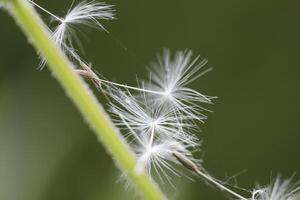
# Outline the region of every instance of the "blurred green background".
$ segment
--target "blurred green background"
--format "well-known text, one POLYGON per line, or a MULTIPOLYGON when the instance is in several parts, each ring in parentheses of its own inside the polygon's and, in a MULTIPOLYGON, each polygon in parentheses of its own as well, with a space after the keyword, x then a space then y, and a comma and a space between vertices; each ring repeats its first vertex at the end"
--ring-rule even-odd
MULTIPOLYGON (((201 126, 202 132, 198 135, 203 139, 204 165, 210 173, 221 179, 233 175, 246 169, 247 171, 237 177, 239 187, 252 188, 256 183, 267 184, 272 176, 278 173, 288 176, 300 169, 299 153, 300 149, 299 121, 300 117, 300 66, 299 53, 300 48, 299 1, 249 0, 187 0, 183 1, 161 0, 111 0, 107 2, 115 5, 118 20, 103 23, 112 34, 91 30, 87 32, 87 39, 81 38, 85 50, 84 57, 94 65, 95 69, 108 78, 129 84, 135 84, 135 76, 146 77, 146 64, 155 59, 155 55, 165 47, 175 50, 188 48, 208 59, 214 70, 194 83, 193 88, 210 95, 218 96, 214 106, 207 107, 215 112, 208 114, 209 120, 201 126)), ((122 182, 117 182, 119 173, 114 164, 94 135, 82 120, 80 115, 47 69, 40 71, 36 69, 39 61, 36 53, 10 17, 1 10, 0 18, 0 200, 7 200, 118 200, 134 199, 132 193, 125 190, 122 182)), ((169 199, 208 200, 227 199, 224 194, 198 180, 193 182, 185 179, 176 180, 177 188, 169 191, 169 199)), ((72 0, 35 0, 41 5, 61 16, 71 4, 72 0)), ((43 19, 49 21, 49 17, 43 14, 43 19)))

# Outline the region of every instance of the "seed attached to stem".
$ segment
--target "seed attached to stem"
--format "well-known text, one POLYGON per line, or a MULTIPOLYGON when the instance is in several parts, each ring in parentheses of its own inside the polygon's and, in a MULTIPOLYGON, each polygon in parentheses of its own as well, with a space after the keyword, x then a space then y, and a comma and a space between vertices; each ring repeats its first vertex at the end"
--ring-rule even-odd
POLYGON ((173 152, 174 157, 185 167, 190 170, 194 172, 197 172, 199 170, 195 163, 193 162, 185 156, 178 152, 173 152))
POLYGON ((182 154, 178 152, 173 152, 174 157, 185 167, 190 170, 194 172, 199 176, 200 176, 218 187, 221 191, 225 191, 236 197, 240 200, 246 200, 248 199, 244 197, 230 189, 223 185, 213 178, 208 174, 200 170, 198 166, 191 160, 182 154))
POLYGON ((98 77, 91 69, 89 70, 76 69, 76 71, 75 69, 76 73, 83 77, 83 78, 91 80, 97 87, 101 87, 101 81, 98 77))

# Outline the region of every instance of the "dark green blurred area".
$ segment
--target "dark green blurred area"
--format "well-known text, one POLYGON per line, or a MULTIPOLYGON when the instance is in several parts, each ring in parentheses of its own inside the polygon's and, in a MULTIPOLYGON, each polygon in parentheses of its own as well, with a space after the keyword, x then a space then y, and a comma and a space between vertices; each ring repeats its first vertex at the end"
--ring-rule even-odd
MULTIPOLYGON (((240 187, 251 188, 258 182, 266 185, 272 176, 280 172, 287 177, 300 170, 300 137, 299 130, 300 108, 300 63, 299 56, 300 48, 299 1, 241 0, 218 1, 214 0, 158 1, 134 0, 128 1, 112 0, 108 2, 115 5, 118 20, 103 23, 112 34, 91 30, 86 33, 88 39, 83 39, 84 57, 94 65, 95 69, 109 79, 128 84, 135 84, 135 76, 146 77, 146 65, 165 47, 175 50, 188 48, 208 59, 214 70, 193 83, 193 88, 210 95, 218 96, 214 106, 207 107, 214 113, 208 113, 207 124, 201 125, 202 132, 198 134, 203 139, 204 165, 210 173, 221 179, 228 177, 246 169, 248 171, 236 177, 240 187)), ((36 69, 39 62, 37 55, 13 21, 5 12, 1 11, 0 18, 0 200, 97 200, 134 199, 132 193, 125 190, 122 182, 117 182, 119 173, 114 164, 94 135, 83 121, 75 108, 47 69, 40 71, 36 69)), ((170 199, 206 200, 227 199, 224 194, 203 183, 201 180, 189 181, 183 178, 177 181, 177 189, 170 191, 170 199)), ((61 15, 67 10, 72 0, 37 0, 35 1, 54 13, 61 15)), ((49 17, 43 14, 43 19, 49 21, 49 17)))

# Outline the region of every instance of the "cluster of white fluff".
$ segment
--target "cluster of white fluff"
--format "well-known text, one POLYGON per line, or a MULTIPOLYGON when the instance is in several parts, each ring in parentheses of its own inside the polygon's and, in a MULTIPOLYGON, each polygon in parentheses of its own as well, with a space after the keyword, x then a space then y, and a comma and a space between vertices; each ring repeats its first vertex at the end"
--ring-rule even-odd
POLYGON ((75 32, 82 30, 83 26, 88 27, 97 27, 105 30, 99 20, 109 20, 114 18, 112 6, 104 3, 98 3, 95 1, 80 3, 68 11, 65 17, 58 17, 34 2, 30 1, 36 6, 51 15, 52 19, 58 23, 51 32, 54 40, 59 47, 81 64, 82 64, 80 72, 92 79, 97 83, 101 83, 103 91, 111 98, 110 111, 116 124, 124 134, 136 155, 137 159, 136 173, 140 173, 146 170, 149 174, 156 173, 161 180, 167 179, 170 183, 171 176, 165 171, 167 170, 177 175, 181 173, 172 166, 180 163, 173 153, 178 153, 188 159, 196 165, 200 165, 200 160, 194 159, 192 153, 199 149, 200 141, 193 132, 198 129, 194 121, 202 121, 207 118, 202 112, 204 109, 198 103, 212 103, 212 97, 204 95, 188 87, 188 84, 205 73, 209 70, 202 70, 208 60, 200 60, 199 56, 194 58, 191 50, 179 51, 172 56, 170 50, 165 50, 162 55, 158 55, 158 61, 150 64, 149 80, 142 82, 143 87, 131 87, 100 79, 90 68, 89 70, 72 46, 74 42, 78 43, 77 33, 75 32))
POLYGON ((300 198, 300 181, 294 182, 292 181, 293 177, 283 180, 280 176, 276 176, 278 177, 269 185, 265 187, 259 187, 252 192, 252 196, 251 200, 299 200, 300 198))
MULTIPOLYGON (((114 19, 114 13, 113 6, 105 3, 100 3, 93 0, 89 2, 85 1, 81 2, 77 5, 69 9, 67 13, 64 17, 59 17, 53 14, 33 1, 29 0, 31 3, 37 7, 51 16, 51 21, 57 23, 55 27, 49 30, 52 34, 53 39, 58 46, 72 59, 78 62, 82 62, 80 57, 74 47, 75 42, 78 46, 82 46, 81 45, 78 35, 79 33, 83 34, 85 32, 84 28, 97 28, 101 30, 105 30, 107 32, 103 25, 98 20, 110 20, 114 19)), ((40 68, 43 68, 46 62, 45 58, 43 58, 40 64, 40 68)))
MULTIPOLYGON (((162 61, 167 65, 159 75, 151 76, 155 82, 150 81, 146 82, 147 87, 140 87, 141 90, 137 91, 133 94, 128 90, 117 88, 108 87, 109 89, 108 94, 114 99, 110 110, 114 117, 115 124, 123 131, 137 156, 138 164, 136 168, 137 173, 146 170, 151 174, 152 171, 157 173, 162 181, 161 173, 170 182, 170 177, 165 171, 165 169, 179 175, 173 167, 171 163, 180 164, 174 155, 175 152, 179 153, 195 163, 200 164, 199 160, 193 159, 192 152, 199 149, 200 141, 193 132, 198 129, 193 121, 204 119, 204 114, 200 113, 200 107, 194 102, 200 102, 211 103, 211 98, 201 94, 187 87, 187 80, 189 75, 189 70, 197 72, 200 68, 196 60, 191 60, 192 51, 181 51, 177 52, 174 58, 169 57, 170 52, 165 49, 165 55, 162 61), (182 71, 181 76, 171 77, 168 71, 173 73, 175 71, 182 71), (198 67, 196 71, 194 67, 198 67)), ((159 65, 154 65, 154 69, 158 70, 159 65)))
POLYGON ((169 50, 165 50, 162 55, 158 55, 158 61, 150 63, 150 81, 146 85, 149 90, 160 92, 158 93, 148 93, 152 94, 154 103, 158 106, 162 106, 166 105, 172 109, 175 109, 183 115, 188 115, 192 118, 196 120, 203 121, 207 117, 200 111, 205 110, 199 103, 207 103, 211 104, 213 97, 208 96, 201 93, 188 87, 188 84, 195 80, 204 74, 211 70, 211 67, 203 70, 202 69, 207 63, 206 59, 199 61, 199 56, 193 58, 193 54, 191 50, 181 51, 177 51, 173 56, 169 50))
POLYGON ((103 26, 98 20, 109 20, 114 19, 114 14, 112 8, 112 6, 105 3, 100 3, 93 1, 89 2, 82 2, 77 5, 72 9, 70 9, 64 18, 52 18, 59 23, 55 28, 53 33, 53 37, 57 44, 63 47, 63 44, 69 44, 72 48, 74 39, 78 41, 78 39, 76 36, 79 29, 81 30, 85 27, 97 27, 103 30, 107 30, 103 26))
POLYGON ((136 173, 147 172, 151 175, 155 174, 163 183, 166 178, 171 183, 172 174, 178 175, 182 174, 174 165, 183 166, 211 183, 220 189, 228 192, 237 199, 247 200, 299 200, 300 190, 299 182, 293 183, 291 179, 283 180, 279 177, 268 186, 252 190, 252 197, 246 198, 229 189, 206 173, 201 166, 201 160, 194 158, 193 152, 199 150, 201 142, 195 134, 198 130, 196 123, 206 119, 204 104, 212 104, 213 97, 205 95, 189 87, 189 84, 210 70, 210 68, 205 68, 207 60, 200 60, 199 56, 193 57, 192 50, 178 51, 172 54, 168 49, 158 56, 158 60, 149 65, 149 80, 140 82, 138 87, 124 85, 99 78, 82 60, 75 49, 73 43, 78 41, 77 33, 82 31, 86 27, 94 27, 106 30, 99 20, 109 20, 114 19, 114 11, 112 6, 105 3, 99 3, 95 1, 80 3, 68 11, 65 17, 58 17, 34 2, 29 0, 34 5, 50 15, 59 24, 52 30, 52 35, 55 42, 66 54, 75 59, 81 68, 75 69, 80 75, 93 81, 110 99, 110 112, 115 124, 121 131, 137 157, 136 173))

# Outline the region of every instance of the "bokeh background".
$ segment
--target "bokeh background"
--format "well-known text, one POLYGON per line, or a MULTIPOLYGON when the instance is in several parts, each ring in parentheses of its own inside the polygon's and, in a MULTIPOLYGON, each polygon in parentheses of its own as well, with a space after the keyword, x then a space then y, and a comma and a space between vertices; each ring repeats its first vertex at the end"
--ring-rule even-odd
MULTIPOLYGON (((162 0, 109 0, 108 3, 115 4, 118 20, 103 23, 112 34, 91 30, 87 32, 87 38, 82 37, 82 43, 85 50, 83 55, 85 59, 93 63, 95 69, 106 77, 123 83, 134 84, 136 76, 146 77, 146 64, 155 59, 156 53, 167 47, 174 51, 188 48, 208 59, 214 70, 200 79, 194 82, 192 87, 207 94, 219 96, 214 105, 207 108, 214 111, 208 114, 208 121, 201 126, 202 132, 198 134, 203 140, 203 155, 204 165, 210 173, 223 180, 240 172, 245 172, 236 177, 240 187, 250 189, 257 183, 266 184, 278 173, 288 177, 300 169, 299 153, 300 149, 299 121, 300 117, 300 63, 299 56, 300 48, 299 1, 260 0, 188 0, 182 1, 162 0)), ((40 71, 36 69, 39 61, 36 53, 10 17, 1 10, 0 15, 0 200, 118 200, 135 199, 131 192, 125 190, 122 182, 117 182, 119 173, 112 161, 94 135, 82 120, 80 115, 47 69, 40 71)), ((169 194, 170 199, 196 200, 200 199, 219 200, 227 199, 224 194, 196 179, 194 182, 184 179, 176 179, 177 189, 170 189, 169 194)), ((41 5, 61 16, 71 6, 72 0, 35 0, 41 5)), ((49 21, 49 17, 42 14, 44 20, 49 21)), ((102 103, 101 95, 96 91, 102 103)))

